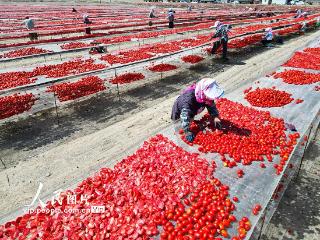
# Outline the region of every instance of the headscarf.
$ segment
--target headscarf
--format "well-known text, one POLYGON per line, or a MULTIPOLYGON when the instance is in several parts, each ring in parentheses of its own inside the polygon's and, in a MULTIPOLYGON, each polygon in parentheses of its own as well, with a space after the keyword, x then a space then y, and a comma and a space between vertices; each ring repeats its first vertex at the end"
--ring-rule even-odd
POLYGON ((211 104, 213 100, 222 96, 224 92, 219 86, 213 78, 205 78, 196 83, 195 90, 195 94, 197 102, 202 103, 211 104))

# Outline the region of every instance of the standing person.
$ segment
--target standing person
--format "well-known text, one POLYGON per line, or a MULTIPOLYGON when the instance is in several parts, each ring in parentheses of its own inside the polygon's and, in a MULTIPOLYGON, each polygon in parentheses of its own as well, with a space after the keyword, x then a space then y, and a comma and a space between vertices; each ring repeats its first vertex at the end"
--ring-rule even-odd
POLYGON ((149 18, 155 18, 156 17, 154 13, 154 9, 152 7, 149 13, 149 18))
POLYGON ((211 52, 211 54, 215 54, 215 53, 222 44, 223 51, 222 58, 224 60, 228 60, 227 55, 228 34, 230 28, 232 28, 228 25, 225 25, 219 21, 216 21, 214 25, 214 28, 215 26, 216 30, 211 39, 219 37, 219 41, 214 43, 211 52))
POLYGON ((174 10, 173 12, 171 8, 171 12, 169 9, 168 18, 169 24, 169 28, 174 28, 174 10))
POLYGON ((273 33, 272 28, 266 28, 265 31, 266 32, 264 37, 263 38, 261 42, 264 46, 271 47, 272 47, 272 44, 271 44, 273 40, 273 33))
POLYGON ((28 30, 32 30, 34 27, 34 23, 33 19, 32 19, 27 16, 23 22, 28 30))
POLYGON ((296 16, 295 14, 294 18, 300 18, 302 14, 302 10, 300 9, 299 8, 296 12, 296 16))
POLYGON ((176 100, 173 105, 171 119, 174 121, 181 120, 181 127, 186 135, 186 139, 190 142, 193 142, 195 136, 190 130, 190 125, 196 115, 202 112, 206 107, 213 121, 216 126, 220 126, 221 122, 219 117, 219 113, 216 107, 214 100, 220 98, 224 94, 224 90, 220 88, 216 81, 211 78, 205 78, 187 88, 176 100))

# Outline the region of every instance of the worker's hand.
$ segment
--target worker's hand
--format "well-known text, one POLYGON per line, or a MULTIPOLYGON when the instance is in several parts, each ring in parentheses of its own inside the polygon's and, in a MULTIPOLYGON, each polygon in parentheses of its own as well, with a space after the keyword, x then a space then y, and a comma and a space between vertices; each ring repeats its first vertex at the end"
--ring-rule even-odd
POLYGON ((217 117, 215 117, 213 121, 214 121, 214 123, 215 127, 220 129, 221 127, 221 120, 217 117))
POLYGON ((188 132, 187 131, 186 136, 187 141, 192 142, 194 141, 194 134, 192 132, 188 132))

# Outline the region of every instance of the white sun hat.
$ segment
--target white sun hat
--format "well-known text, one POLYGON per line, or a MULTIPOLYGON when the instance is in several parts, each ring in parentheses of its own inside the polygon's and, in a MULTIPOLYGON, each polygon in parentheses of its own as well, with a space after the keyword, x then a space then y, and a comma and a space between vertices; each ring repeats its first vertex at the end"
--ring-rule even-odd
POLYGON ((211 78, 203 78, 197 83, 195 91, 198 99, 203 99, 204 97, 205 94, 205 98, 212 100, 219 98, 224 94, 224 90, 219 86, 215 79, 211 78))
POLYGON ((273 29, 269 27, 264 30, 267 32, 272 30, 273 29))
POLYGON ((220 21, 216 21, 214 25, 214 27, 216 27, 222 23, 220 21))

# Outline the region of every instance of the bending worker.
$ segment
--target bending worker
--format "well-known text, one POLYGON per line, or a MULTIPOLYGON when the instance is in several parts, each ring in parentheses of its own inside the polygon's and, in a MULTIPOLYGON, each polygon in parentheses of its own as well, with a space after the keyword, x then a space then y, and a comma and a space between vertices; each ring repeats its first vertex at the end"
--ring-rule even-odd
POLYGON ((264 46, 271 47, 272 47, 273 35, 273 33, 272 28, 266 28, 265 31, 266 32, 261 42, 264 46))
POLYGON ((214 34, 211 38, 211 39, 219 37, 219 41, 214 43, 213 47, 211 51, 211 54, 214 54, 222 44, 223 51, 222 56, 223 61, 224 60, 228 60, 227 56, 227 52, 228 34, 230 28, 232 28, 228 25, 225 25, 219 21, 216 21, 214 25, 214 26, 216 29, 216 30, 214 34))
POLYGON ((220 88, 214 79, 210 78, 205 78, 187 88, 176 100, 173 106, 172 111, 171 119, 174 121, 180 119, 182 128, 186 136, 186 138, 189 142, 193 142, 195 136, 190 130, 190 124, 195 116, 200 113, 206 108, 213 120, 215 125, 220 125, 219 113, 216 107, 214 100, 220 98, 224 94, 224 90, 220 88))

